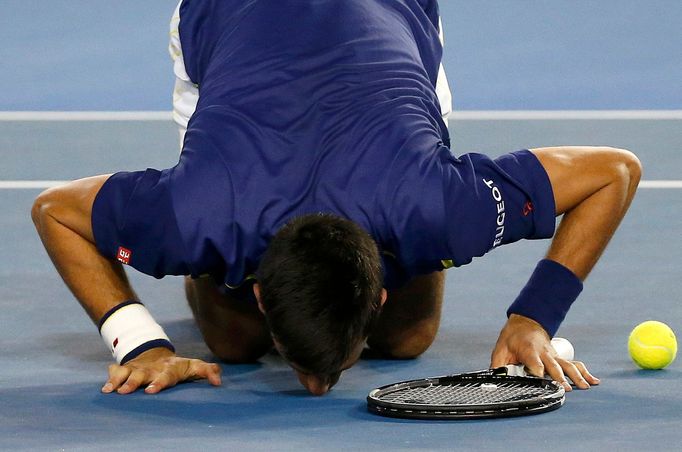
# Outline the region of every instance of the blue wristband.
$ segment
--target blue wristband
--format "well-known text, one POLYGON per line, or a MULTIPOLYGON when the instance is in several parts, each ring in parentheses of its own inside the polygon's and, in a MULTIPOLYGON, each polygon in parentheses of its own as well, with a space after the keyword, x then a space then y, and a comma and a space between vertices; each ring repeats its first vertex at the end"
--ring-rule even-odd
POLYGON ((508 317, 512 314, 518 314, 530 318, 537 322, 553 337, 564 319, 573 302, 577 299, 583 288, 583 284, 575 274, 563 265, 548 259, 540 261, 528 282, 517 298, 507 310, 508 317))

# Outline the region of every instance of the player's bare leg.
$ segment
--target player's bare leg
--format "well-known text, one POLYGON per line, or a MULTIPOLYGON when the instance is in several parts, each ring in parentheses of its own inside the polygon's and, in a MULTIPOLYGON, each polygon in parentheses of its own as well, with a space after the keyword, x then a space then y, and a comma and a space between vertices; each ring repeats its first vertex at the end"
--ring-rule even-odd
POLYGON ((185 280, 185 289, 188 301, 198 326, 209 349, 221 360, 232 363, 251 362, 256 360, 265 354, 272 346, 272 341, 263 315, 259 310, 256 303, 236 299, 222 292, 211 278, 204 278, 192 279, 188 277, 185 280))
POLYGON ((390 291, 377 324, 368 339, 368 345, 373 349, 389 357, 401 359, 415 358, 423 353, 433 342, 436 336, 440 322, 444 290, 445 272, 436 272, 426 275, 417 276, 401 289, 390 291))

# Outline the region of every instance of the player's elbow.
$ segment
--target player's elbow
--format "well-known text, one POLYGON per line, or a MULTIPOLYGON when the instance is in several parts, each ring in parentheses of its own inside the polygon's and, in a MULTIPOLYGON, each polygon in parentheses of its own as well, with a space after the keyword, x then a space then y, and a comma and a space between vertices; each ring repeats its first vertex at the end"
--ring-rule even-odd
POLYGON ((633 182, 638 185, 642 175, 643 167, 641 162, 637 156, 633 152, 627 151, 628 155, 629 155, 627 163, 628 170, 630 175, 631 182, 633 182))
POLYGON ((619 182, 628 188, 628 191, 634 191, 638 185, 642 174, 642 164, 636 155, 631 151, 623 149, 613 149, 614 154, 613 163, 614 173, 619 182))
POLYGON ((41 234, 47 224, 52 221, 56 221, 60 214, 64 210, 65 204, 65 197, 63 196, 61 187, 53 187, 42 192, 34 201, 31 211, 31 217, 38 233, 41 234))
POLYGON ((43 223, 45 218, 49 216, 48 212, 53 204, 51 200, 53 199, 52 188, 42 192, 34 201, 31 211, 31 217, 34 224, 36 228, 39 233, 41 232, 43 223))

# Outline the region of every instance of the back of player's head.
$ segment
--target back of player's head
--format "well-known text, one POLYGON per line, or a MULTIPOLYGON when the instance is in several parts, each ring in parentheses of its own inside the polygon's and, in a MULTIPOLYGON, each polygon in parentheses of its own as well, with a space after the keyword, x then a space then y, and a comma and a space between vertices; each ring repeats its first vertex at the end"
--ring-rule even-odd
POLYGON ((367 232, 351 221, 328 214, 315 214, 296 218, 283 227, 272 240, 259 266, 258 274, 261 302, 265 310, 267 323, 285 358, 311 373, 326 374, 336 372, 366 337, 373 321, 378 316, 383 283, 380 259, 376 244, 367 232))

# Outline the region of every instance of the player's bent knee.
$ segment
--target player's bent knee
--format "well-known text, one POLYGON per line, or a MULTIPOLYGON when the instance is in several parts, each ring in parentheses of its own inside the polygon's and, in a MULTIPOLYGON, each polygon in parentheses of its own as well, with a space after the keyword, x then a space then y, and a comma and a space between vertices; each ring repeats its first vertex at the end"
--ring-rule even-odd
POLYGON ((435 339, 437 331, 437 324, 435 327, 427 326, 407 332, 399 337, 390 338, 372 339, 368 341, 369 346, 383 355, 388 358, 397 359, 414 359, 420 356, 431 346, 435 339))
POLYGON ((415 359, 423 354, 428 349, 432 342, 424 341, 408 341, 395 346, 386 352, 386 355, 394 359, 415 359))
POLYGON ((251 363, 256 361, 269 351, 272 345, 268 335, 255 333, 250 334, 247 330, 228 327, 224 329, 212 331, 203 328, 202 333, 205 342, 208 347, 215 356, 222 361, 229 363, 251 363))
POLYGON ((220 292, 214 282, 209 279, 193 279, 185 277, 185 290, 188 302, 196 321, 205 343, 214 355, 222 361, 230 363, 248 363, 256 361, 266 353, 272 345, 270 335, 256 307, 250 308, 241 301, 232 298, 220 292))
POLYGON ((419 337, 421 338, 414 338, 410 340, 404 341, 398 344, 395 344, 384 353, 388 356, 395 359, 414 359, 420 356, 427 351, 431 344, 433 343, 433 339, 419 337))
POLYGON ((227 363, 236 364, 253 363, 262 357, 269 349, 269 345, 245 345, 241 346, 227 343, 220 343, 213 341, 206 340, 206 344, 216 358, 227 363))

